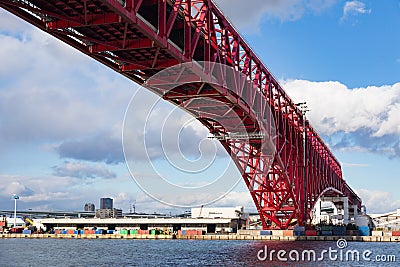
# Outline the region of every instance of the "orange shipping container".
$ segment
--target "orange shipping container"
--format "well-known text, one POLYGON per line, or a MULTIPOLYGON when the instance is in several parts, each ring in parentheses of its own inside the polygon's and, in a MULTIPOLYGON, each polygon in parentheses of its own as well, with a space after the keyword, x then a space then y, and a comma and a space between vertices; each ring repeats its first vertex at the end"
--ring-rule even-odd
POLYGON ((293 236, 293 230, 284 230, 283 232, 283 236, 293 236))

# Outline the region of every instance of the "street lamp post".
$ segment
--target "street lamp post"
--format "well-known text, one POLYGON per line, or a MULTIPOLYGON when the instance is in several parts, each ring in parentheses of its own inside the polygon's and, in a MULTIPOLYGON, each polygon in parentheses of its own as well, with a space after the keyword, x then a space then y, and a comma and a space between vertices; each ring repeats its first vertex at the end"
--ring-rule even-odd
POLYGON ((16 217, 17 205, 17 201, 19 198, 19 196, 15 194, 13 195, 14 203, 14 228, 16 228, 16 217))

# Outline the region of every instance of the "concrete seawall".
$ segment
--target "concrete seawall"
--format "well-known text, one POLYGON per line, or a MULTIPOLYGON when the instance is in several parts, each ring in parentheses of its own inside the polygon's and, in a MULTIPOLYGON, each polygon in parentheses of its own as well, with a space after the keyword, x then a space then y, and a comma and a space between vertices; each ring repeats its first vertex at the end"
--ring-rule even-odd
POLYGON ((66 239, 151 239, 156 240, 175 239, 205 240, 260 240, 283 241, 336 241, 340 239, 344 239, 348 241, 359 242, 400 242, 400 237, 396 236, 342 236, 344 237, 338 236, 262 236, 240 235, 178 235, 174 237, 171 235, 131 235, 109 234, 100 235, 90 234, 80 234, 82 235, 69 234, 0 234, 0 238, 4 239, 19 238, 41 239, 45 238, 66 239))

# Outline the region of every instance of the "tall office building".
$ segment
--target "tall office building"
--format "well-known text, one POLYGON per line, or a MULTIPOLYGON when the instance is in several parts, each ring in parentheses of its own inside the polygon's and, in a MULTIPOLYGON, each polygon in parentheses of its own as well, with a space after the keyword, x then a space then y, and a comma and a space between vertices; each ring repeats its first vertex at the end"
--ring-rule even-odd
POLYGON ((109 198, 101 198, 100 201, 100 209, 113 209, 113 199, 109 198))
POLYGON ((92 203, 86 203, 84 207, 84 211, 93 212, 95 211, 95 205, 92 203))

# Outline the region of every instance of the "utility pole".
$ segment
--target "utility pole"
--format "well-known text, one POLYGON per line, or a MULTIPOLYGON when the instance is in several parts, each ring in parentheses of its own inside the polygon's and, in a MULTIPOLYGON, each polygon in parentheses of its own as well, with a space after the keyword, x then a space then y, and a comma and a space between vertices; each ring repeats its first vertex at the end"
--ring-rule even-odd
POLYGON ((306 104, 306 102, 302 102, 302 103, 295 104, 300 108, 302 114, 303 134, 303 179, 304 199, 304 215, 303 213, 304 219, 304 223, 307 224, 307 173, 307 160, 306 156, 307 136, 306 117, 306 113, 311 110, 309 110, 306 104))

